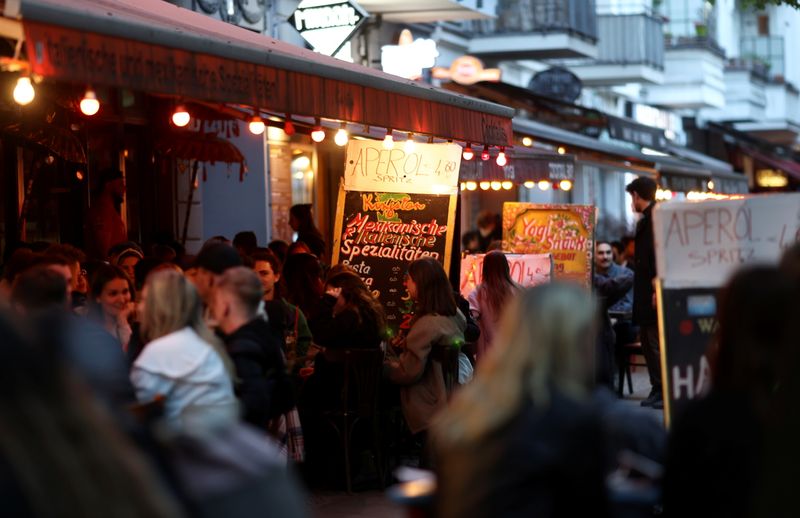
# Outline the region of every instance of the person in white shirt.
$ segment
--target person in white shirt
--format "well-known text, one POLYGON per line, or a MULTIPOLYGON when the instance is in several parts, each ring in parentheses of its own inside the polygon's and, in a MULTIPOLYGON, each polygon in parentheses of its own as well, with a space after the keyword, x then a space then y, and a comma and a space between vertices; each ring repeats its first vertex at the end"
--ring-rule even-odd
POLYGON ((178 272, 167 270, 155 272, 149 276, 138 307, 141 323, 142 335, 146 345, 132 366, 131 377, 139 402, 149 402, 160 396, 164 397, 164 416, 167 423, 181 430, 198 430, 227 426, 238 419, 238 406, 233 392, 231 363, 221 345, 203 321, 201 301, 194 286, 178 272))

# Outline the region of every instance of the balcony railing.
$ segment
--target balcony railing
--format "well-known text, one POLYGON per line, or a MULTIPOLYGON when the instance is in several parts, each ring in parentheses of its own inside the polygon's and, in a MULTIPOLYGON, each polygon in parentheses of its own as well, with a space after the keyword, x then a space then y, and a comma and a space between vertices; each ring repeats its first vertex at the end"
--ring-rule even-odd
POLYGON ((598 15, 598 57, 596 61, 599 64, 645 64, 663 71, 664 58, 663 19, 649 14, 626 14, 622 15, 598 15))
POLYGON ((706 50, 717 55, 721 58, 725 58, 725 52, 722 48, 712 37, 706 36, 698 36, 694 37, 688 36, 673 36, 664 34, 664 45, 667 50, 693 49, 706 50))
POLYGON ((740 57, 745 60, 761 63, 764 67, 768 68, 768 74, 770 78, 784 78, 785 56, 785 45, 784 38, 779 36, 754 36, 752 37, 742 37, 740 44, 740 57))
POLYGON ((497 19, 476 21, 472 22, 474 32, 480 35, 506 34, 555 33, 568 33, 580 36, 592 41, 597 41, 597 20, 594 0, 498 0, 496 13, 497 19))

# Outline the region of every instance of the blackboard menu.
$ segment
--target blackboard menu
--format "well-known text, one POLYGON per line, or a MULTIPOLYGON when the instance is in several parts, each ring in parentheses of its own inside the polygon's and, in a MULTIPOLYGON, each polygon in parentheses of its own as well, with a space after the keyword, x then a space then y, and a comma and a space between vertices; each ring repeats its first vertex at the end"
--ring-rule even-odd
POLYGON ((667 425, 684 410, 689 401, 704 394, 709 387, 710 379, 710 369, 707 351, 717 327, 716 312, 716 288, 660 289, 661 324, 662 335, 661 354, 665 408, 665 418, 667 425))
POLYGON ((395 335, 400 329, 408 329, 412 305, 404 285, 404 278, 410 264, 415 260, 428 257, 434 258, 444 264, 449 264, 455 203, 454 196, 429 194, 373 192, 367 191, 347 191, 341 188, 339 194, 333 250, 333 262, 348 265, 359 273, 384 307, 390 332, 395 335))

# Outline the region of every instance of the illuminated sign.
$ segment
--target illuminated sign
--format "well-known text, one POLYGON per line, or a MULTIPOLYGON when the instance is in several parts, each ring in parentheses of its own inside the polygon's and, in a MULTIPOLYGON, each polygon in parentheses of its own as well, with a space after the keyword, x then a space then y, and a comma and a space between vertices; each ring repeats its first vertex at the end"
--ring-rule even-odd
POLYGON ((341 1, 321 0, 302 0, 288 21, 313 48, 317 52, 331 56, 335 55, 362 25, 368 16, 367 12, 352 0, 341 1))
POLYGON ((782 172, 770 169, 761 169, 756 171, 756 182, 759 187, 776 188, 788 186, 788 178, 782 172))
POLYGON ((381 63, 383 71, 401 77, 415 80, 420 78, 424 69, 433 67, 439 54, 435 41, 428 39, 414 39, 411 32, 405 28, 401 33, 397 45, 388 45, 382 46, 381 63))
POLYGON ((501 78, 501 69, 485 69, 481 60, 472 56, 462 56, 453 61, 449 69, 440 67, 434 68, 432 72, 433 77, 437 79, 448 79, 459 84, 468 85, 483 81, 494 82, 499 82, 501 78))

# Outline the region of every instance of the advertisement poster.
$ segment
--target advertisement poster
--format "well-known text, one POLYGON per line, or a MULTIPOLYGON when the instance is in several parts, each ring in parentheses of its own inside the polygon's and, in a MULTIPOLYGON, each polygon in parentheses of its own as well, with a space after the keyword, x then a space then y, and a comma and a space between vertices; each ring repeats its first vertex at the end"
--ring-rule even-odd
MULTIPOLYGON (((510 274, 513 281, 524 287, 530 287, 550 282, 552 276, 553 264, 552 256, 548 254, 506 254, 510 269, 510 274)), ((482 280, 482 273, 484 254, 471 254, 463 257, 461 261, 460 274, 460 292, 466 299, 482 280)))
POLYGON ((705 393, 709 389, 710 371, 707 351, 717 327, 716 314, 716 296, 718 288, 687 288, 685 289, 662 289, 660 294, 661 300, 659 319, 662 342, 668 346, 661 348, 662 376, 664 385, 664 408, 665 422, 667 426, 684 410, 689 401, 705 393))
POLYGON ((552 254, 554 265, 553 276, 557 279, 578 282, 590 288, 593 263, 595 210, 594 206, 576 205, 558 205, 506 202, 503 206, 503 246, 505 251, 517 254, 552 254))

